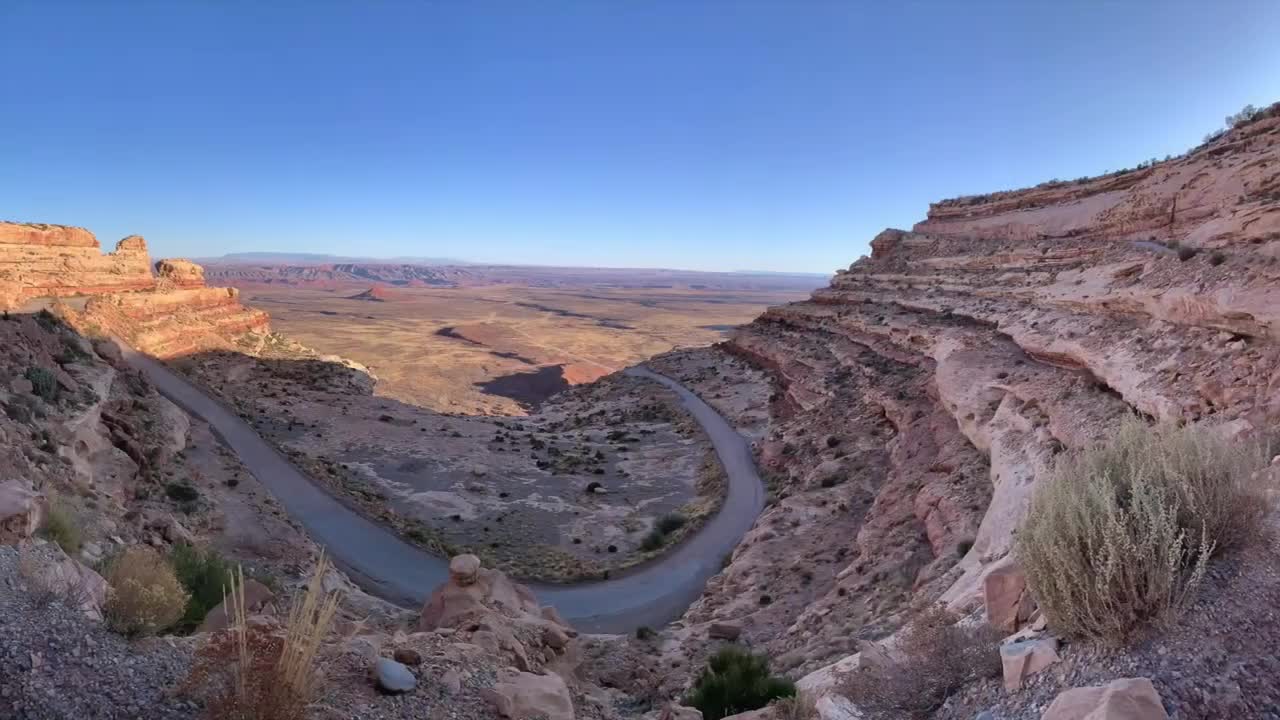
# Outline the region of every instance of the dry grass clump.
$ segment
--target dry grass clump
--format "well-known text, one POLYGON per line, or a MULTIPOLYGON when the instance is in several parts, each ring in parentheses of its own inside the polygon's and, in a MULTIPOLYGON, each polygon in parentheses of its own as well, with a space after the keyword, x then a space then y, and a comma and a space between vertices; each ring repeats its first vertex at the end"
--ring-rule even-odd
POLYGON ((188 597, 169 563, 153 549, 143 546, 132 546, 127 548, 109 562, 104 578, 109 586, 104 616, 109 626, 118 632, 131 636, 155 634, 172 626, 182 617, 188 597))
POLYGON ((338 606, 338 593, 324 593, 322 582, 329 569, 327 559, 321 554, 305 594, 294 602, 283 634, 249 624, 243 589, 243 571, 238 568, 232 580, 232 589, 225 601, 229 610, 230 627, 211 636, 208 644, 197 653, 197 660, 186 683, 187 690, 212 688, 207 704, 208 716, 220 720, 302 720, 315 696, 321 678, 318 655, 322 642, 328 633, 338 606))
POLYGON ((812 720, 818 717, 816 705, 816 696, 808 692, 798 691, 796 695, 775 700, 771 705, 774 710, 774 717, 778 720, 812 720))
POLYGON ((39 532, 43 536, 56 543, 70 556, 74 556, 80 551, 83 540, 78 521, 74 516, 72 511, 65 502, 55 496, 50 498, 39 532))
POLYGON ((1150 427, 1136 418, 1125 421, 1109 443, 1063 457, 1035 496, 1019 535, 1017 552, 1032 591, 1052 626, 1059 632, 1114 643, 1127 641, 1143 626, 1166 617, 1184 603, 1203 576, 1210 556, 1217 552, 1241 545, 1259 533, 1268 503, 1260 485, 1269 454, 1259 442, 1226 441, 1210 427, 1150 427))
POLYGON ((1001 633, 988 625, 970 626, 957 625, 957 615, 939 604, 921 611, 898 635, 892 659, 879 663, 871 663, 846 675, 841 682, 840 692, 870 718, 924 718, 940 707, 951 694, 970 682, 998 675, 1002 670, 998 649, 1001 633))

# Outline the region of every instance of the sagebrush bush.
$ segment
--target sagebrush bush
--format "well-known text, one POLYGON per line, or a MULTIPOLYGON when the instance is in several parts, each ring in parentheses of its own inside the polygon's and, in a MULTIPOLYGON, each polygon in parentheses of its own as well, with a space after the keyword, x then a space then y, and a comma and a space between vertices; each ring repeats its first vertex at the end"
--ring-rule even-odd
POLYGON ((998 648, 1002 633, 988 625, 959 625, 957 616, 942 605, 934 605, 920 612, 898 633, 891 661, 869 664, 844 676, 841 682, 841 693, 870 718, 924 718, 941 706, 951 694, 972 681, 999 675, 1002 665, 998 648))
POLYGON ((1063 456, 1036 493, 1019 535, 1016 551, 1035 597, 1056 632, 1114 643, 1126 642, 1146 624, 1157 622, 1182 605, 1203 576, 1211 554, 1243 544, 1260 531, 1267 504, 1260 483, 1269 452, 1258 442, 1226 441, 1212 426, 1152 427, 1135 418, 1124 421, 1109 443, 1063 456))
POLYGON ((43 536, 59 545, 69 556, 74 556, 80 551, 82 544, 82 535, 77 521, 69 507, 57 498, 51 498, 46 508, 39 532, 43 536))
POLYGON ((708 659, 708 666, 702 670, 684 703, 701 711, 705 720, 720 720, 727 716, 764 707, 774 700, 796 695, 794 683, 783 677, 771 675, 767 661, 764 657, 753 655, 737 647, 727 646, 708 659))
POLYGON ((129 636, 148 635, 158 633, 172 626, 182 618, 188 601, 188 596, 166 559, 154 550, 144 546, 131 546, 124 550, 109 562, 104 576, 109 586, 104 616, 111 629, 129 636))
POLYGON ((54 375, 48 369, 33 366, 26 369, 24 376, 32 384, 33 393, 52 404, 57 400, 60 388, 54 375))
POLYGON ((190 595, 183 615, 176 628, 182 631, 190 631, 199 626, 210 611, 221 603, 229 586, 231 567, 214 548, 203 550, 184 544, 175 545, 170 555, 170 562, 179 581, 190 595))

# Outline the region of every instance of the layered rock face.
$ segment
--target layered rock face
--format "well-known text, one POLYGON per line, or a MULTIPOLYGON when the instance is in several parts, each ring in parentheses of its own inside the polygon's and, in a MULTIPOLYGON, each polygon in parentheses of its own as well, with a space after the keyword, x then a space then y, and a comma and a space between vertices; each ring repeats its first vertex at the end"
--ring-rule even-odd
POLYGON ((83 228, 55 225, 0 222, 0 306, 12 309, 31 297, 69 296, 128 291, 148 290, 154 287, 145 241, 139 236, 129 236, 118 243, 114 252, 104 255, 95 236, 83 228))
POLYGON ((15 309, 36 298, 88 296, 81 312, 69 309, 63 314, 82 330, 116 332, 144 352, 164 358, 205 350, 231 347, 245 333, 266 333, 270 328, 266 313, 241 306, 236 289, 205 287, 203 268, 182 258, 157 261, 154 276, 144 238, 134 235, 121 239, 113 253, 102 255, 95 236, 85 229, 67 226, 0 222, 0 308, 15 309))
POLYGON ((190 287, 154 293, 120 293, 93 297, 86 304, 83 317, 89 323, 108 328, 124 337, 137 349, 160 358, 169 358, 207 350, 231 348, 245 334, 261 335, 269 330, 269 317, 265 312, 246 307, 240 303, 238 290, 230 288, 190 287))
POLYGON ((1280 116, 1275 109, 1176 160, 1100 178, 937 203, 912 231, 887 230, 873 240, 871 252, 805 301, 771 309, 715 351, 675 353, 654 363, 689 384, 758 439, 756 450, 776 496, 728 565, 684 618, 692 636, 704 637, 711 621, 740 623, 748 640, 766 645, 785 668, 809 670, 895 628, 911 604, 939 598, 961 612, 981 612, 983 578, 1003 567, 1032 493, 1058 453, 1100 440, 1129 412, 1169 422, 1218 421, 1232 434, 1271 427, 1280 413, 1280 116), (726 366, 744 361, 752 368, 725 382, 726 366), (749 384, 757 387, 755 403, 740 398, 749 384))

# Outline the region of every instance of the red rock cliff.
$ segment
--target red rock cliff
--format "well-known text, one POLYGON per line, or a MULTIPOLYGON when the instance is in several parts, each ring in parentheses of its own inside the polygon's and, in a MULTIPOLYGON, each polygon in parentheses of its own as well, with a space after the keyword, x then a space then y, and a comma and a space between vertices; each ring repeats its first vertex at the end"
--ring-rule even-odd
POLYGON ((131 236, 120 241, 114 252, 104 255, 95 236, 83 228, 55 225, 0 222, 0 306, 13 307, 32 297, 69 296, 152 289, 155 283, 149 264, 145 242, 141 237, 131 236))

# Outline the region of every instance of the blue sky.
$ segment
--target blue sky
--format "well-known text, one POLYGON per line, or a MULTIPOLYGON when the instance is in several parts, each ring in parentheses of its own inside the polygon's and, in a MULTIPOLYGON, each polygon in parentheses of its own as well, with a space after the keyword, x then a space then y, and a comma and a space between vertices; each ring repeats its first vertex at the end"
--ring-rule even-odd
POLYGON ((6 0, 0 8, 0 218, 83 225, 107 244, 131 232, 145 235, 157 256, 272 250, 384 256, 423 255, 496 262, 829 272, 862 254, 876 231, 921 220, 931 200, 1095 173, 1186 150, 1243 104, 1280 101, 1280 1, 1059 2, 747 2, 675 0, 552 2, 26 2, 6 0))

